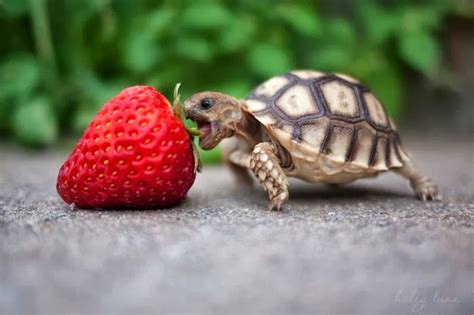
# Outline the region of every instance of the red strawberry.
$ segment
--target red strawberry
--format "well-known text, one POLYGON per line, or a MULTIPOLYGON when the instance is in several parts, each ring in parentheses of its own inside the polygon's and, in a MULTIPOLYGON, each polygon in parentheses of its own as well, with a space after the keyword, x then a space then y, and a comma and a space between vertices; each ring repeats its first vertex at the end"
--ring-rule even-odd
POLYGON ((57 181, 57 191, 66 203, 82 208, 111 208, 115 207, 144 208, 165 207, 175 204, 183 199, 195 180, 195 164, 191 139, 180 119, 174 115, 169 103, 164 96, 149 86, 136 86, 125 89, 105 104, 89 125, 69 157, 60 169, 57 181))

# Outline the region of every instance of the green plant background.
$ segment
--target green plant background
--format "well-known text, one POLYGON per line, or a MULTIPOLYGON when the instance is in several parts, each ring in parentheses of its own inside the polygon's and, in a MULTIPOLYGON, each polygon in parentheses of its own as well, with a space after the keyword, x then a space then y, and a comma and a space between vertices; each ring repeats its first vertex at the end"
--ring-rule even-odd
MULTIPOLYGON (((457 10, 450 0, 417 1, 404 0, 394 1, 351 1, 191 0, 136 1, 126 0, 0 0, 0 124, 0 130, 3 137, 37 148, 50 146, 65 138, 77 138, 103 103, 127 85, 150 84, 170 98, 175 84, 181 81, 183 98, 200 90, 219 90, 242 98, 257 84, 268 77, 296 68, 306 68, 344 72, 358 77, 378 95, 394 118, 398 119, 403 108, 404 86, 403 74, 408 70, 417 72, 430 79, 440 70, 440 45, 437 35, 443 25, 444 16, 457 10)), ((215 151, 204 155, 204 160, 209 162, 218 159, 215 151)))

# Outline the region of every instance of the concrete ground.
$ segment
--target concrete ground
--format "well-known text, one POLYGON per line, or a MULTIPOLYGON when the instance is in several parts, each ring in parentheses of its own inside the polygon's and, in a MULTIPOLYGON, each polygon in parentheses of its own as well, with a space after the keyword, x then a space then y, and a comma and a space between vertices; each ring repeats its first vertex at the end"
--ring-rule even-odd
POLYGON ((206 167, 198 177, 186 201, 173 209, 140 211, 88 211, 72 209, 61 201, 55 191, 55 176, 66 155, 61 153, 34 154, 8 148, 0 148, 0 314, 19 313, 257 313, 410 314, 474 314, 474 140, 409 141, 417 163, 440 183, 444 197, 442 202, 424 203, 415 199, 406 182, 395 175, 387 174, 371 180, 363 180, 339 189, 291 181, 290 201, 283 212, 267 212, 265 195, 261 189, 249 190, 234 184, 228 172, 220 167, 206 167))

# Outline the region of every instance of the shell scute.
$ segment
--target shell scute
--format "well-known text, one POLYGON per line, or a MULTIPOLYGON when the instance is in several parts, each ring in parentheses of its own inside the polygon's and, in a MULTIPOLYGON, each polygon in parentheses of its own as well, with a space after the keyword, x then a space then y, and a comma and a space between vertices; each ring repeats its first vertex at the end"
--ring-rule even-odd
POLYGON ((371 158, 374 142, 376 136, 376 132, 371 128, 367 128, 361 127, 363 128, 357 128, 356 133, 355 147, 352 156, 351 162, 363 168, 368 168, 371 158))
POLYGON ((317 79, 325 76, 327 75, 323 72, 307 70, 295 70, 289 73, 296 76, 301 79, 305 80, 312 79, 317 79))
POLYGON ((403 165, 401 159, 397 154, 397 147, 398 145, 395 138, 390 138, 389 141, 387 155, 387 163, 388 167, 400 167, 403 165))
POLYGON ((371 93, 365 93, 364 96, 368 112, 368 119, 370 119, 375 125, 383 127, 387 127, 388 125, 388 118, 381 104, 375 96, 371 93))
POLYGON ((260 100, 252 99, 248 99, 246 102, 246 104, 248 108, 251 112, 255 112, 263 110, 267 107, 266 103, 260 100))
POLYGON ((386 149, 387 143, 387 139, 384 137, 377 137, 376 140, 376 144, 373 156, 371 162, 371 167, 376 170, 381 171, 387 170, 388 169, 386 163, 386 155, 387 151, 386 149))
POLYGON ((321 84, 321 89, 323 93, 326 103, 331 114, 350 117, 355 118, 360 116, 359 107, 355 93, 353 88, 342 82, 338 80, 334 80, 326 83, 321 84))
POLYGON ((326 131, 328 127, 329 123, 329 119, 323 119, 323 118, 314 122, 305 124, 301 126, 301 133, 300 137, 302 142, 314 148, 319 151, 326 137, 326 131))
POLYGON ((270 97, 275 94, 274 93, 289 83, 289 79, 283 76, 279 76, 271 78, 262 84, 255 90, 255 94, 261 96, 270 97))
POLYGON ((336 76, 343 79, 344 80, 351 83, 357 84, 361 83, 358 80, 346 74, 340 73, 335 73, 336 76))
POLYGON ((326 141, 321 149, 322 153, 326 154, 331 156, 334 161, 339 162, 345 162, 348 154, 352 148, 352 137, 354 132, 352 127, 347 125, 337 124, 329 127, 326 141))
POLYGON ((306 86, 302 85, 295 85, 287 90, 276 100, 275 105, 283 112, 289 117, 297 119, 302 116, 312 114, 317 114, 319 111, 318 107, 315 104, 314 98, 311 93, 310 89, 306 86))

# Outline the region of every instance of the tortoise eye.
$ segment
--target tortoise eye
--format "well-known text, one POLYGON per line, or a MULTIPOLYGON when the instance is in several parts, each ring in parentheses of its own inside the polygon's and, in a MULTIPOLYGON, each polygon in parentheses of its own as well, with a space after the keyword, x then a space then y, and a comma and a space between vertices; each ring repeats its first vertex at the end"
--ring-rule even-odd
POLYGON ((205 109, 206 110, 210 109, 214 104, 214 100, 209 98, 206 98, 202 100, 200 104, 201 108, 205 109))

